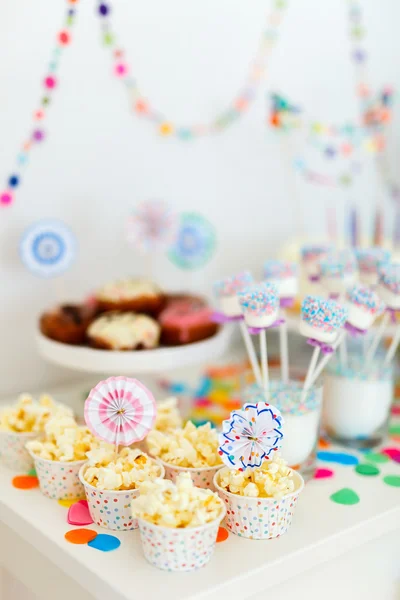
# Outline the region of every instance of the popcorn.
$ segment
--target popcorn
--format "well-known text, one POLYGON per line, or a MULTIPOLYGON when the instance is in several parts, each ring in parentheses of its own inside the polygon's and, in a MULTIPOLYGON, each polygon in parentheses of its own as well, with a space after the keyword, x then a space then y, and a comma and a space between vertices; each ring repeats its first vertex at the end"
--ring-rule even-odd
POLYGON ((218 438, 216 430, 212 429, 210 422, 196 428, 192 422, 188 421, 184 428, 174 430, 167 432, 162 432, 154 430, 149 433, 146 439, 147 444, 150 454, 163 460, 164 462, 181 467, 192 468, 212 467, 222 464, 218 451, 218 438))
POLYGON ((264 461, 259 468, 252 470, 248 469, 243 472, 236 470, 224 470, 220 472, 219 483, 220 487, 229 492, 241 496, 267 498, 281 499, 286 495, 294 491, 295 485, 293 478, 293 472, 287 465, 285 460, 275 453, 271 460, 264 461))
POLYGON ((142 452, 138 449, 128 448, 123 448, 116 458, 114 446, 100 441, 97 447, 87 452, 88 462, 88 466, 83 475, 84 480, 89 484, 101 490, 130 490, 137 489, 139 485, 145 481, 156 479, 161 473, 161 469, 159 465, 147 455, 142 452))
POLYGON ((16 404, 12 406, 7 406, 0 410, 0 430, 22 433, 32 432, 41 433, 44 431, 45 425, 52 416, 57 415, 73 416, 73 412, 70 408, 64 405, 56 403, 50 395, 42 394, 37 402, 31 395, 25 393, 19 396, 16 404))
POLYGON ((157 413, 154 427, 157 431, 166 432, 170 430, 182 428, 183 420, 178 408, 178 400, 174 397, 170 397, 163 401, 158 403, 157 404, 157 413))
POLYGON ((43 459, 66 462, 77 461, 86 459, 86 454, 91 448, 94 442, 94 438, 87 427, 79 426, 73 417, 69 415, 58 414, 48 420, 44 427, 44 431, 45 435, 44 439, 31 441, 26 444, 27 449, 34 454, 43 459))
POLYGON ((223 510, 222 502, 216 493, 195 487, 189 473, 182 473, 177 477, 176 484, 169 480, 159 479, 142 483, 139 487, 140 495, 131 501, 132 517, 142 519, 156 525, 173 528, 197 527, 216 520, 222 516, 223 510))

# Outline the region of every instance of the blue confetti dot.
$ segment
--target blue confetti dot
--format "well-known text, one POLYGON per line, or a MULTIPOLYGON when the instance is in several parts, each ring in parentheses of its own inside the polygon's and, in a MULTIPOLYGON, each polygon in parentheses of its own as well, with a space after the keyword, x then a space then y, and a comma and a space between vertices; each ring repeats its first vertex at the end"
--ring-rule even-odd
POLYGON ((317 458, 322 461, 335 463, 343 465, 356 465, 359 463, 359 459, 355 456, 350 454, 344 453, 337 453, 326 451, 322 451, 317 453, 317 458))
POLYGON ((101 551, 106 552, 114 550, 118 548, 121 544, 120 540, 116 537, 111 535, 105 534, 98 534, 92 541, 88 542, 88 546, 101 551))

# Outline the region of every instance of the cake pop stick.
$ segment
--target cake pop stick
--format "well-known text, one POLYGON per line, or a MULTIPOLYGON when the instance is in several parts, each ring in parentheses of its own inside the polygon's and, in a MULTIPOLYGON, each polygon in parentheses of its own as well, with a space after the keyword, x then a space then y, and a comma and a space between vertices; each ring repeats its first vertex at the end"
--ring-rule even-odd
POLYGON ((399 325, 396 329, 396 330, 391 343, 384 360, 384 365, 388 365, 394 357, 395 354, 397 349, 400 342, 400 327, 399 325))
POLYGON ((281 314, 285 321, 279 328, 280 345, 281 378, 284 382, 288 382, 289 378, 289 364, 288 341, 288 334, 286 320, 286 308, 292 306, 298 290, 298 271, 296 263, 276 260, 269 260, 264 265, 264 278, 277 287, 280 300, 281 314))
POLYGON ((238 297, 245 322, 251 333, 260 333, 260 346, 262 366, 263 383, 266 399, 269 395, 269 386, 268 365, 267 346, 265 330, 273 325, 277 322, 279 311, 279 299, 277 287, 273 283, 266 282, 260 284, 251 286, 238 293, 238 297))
POLYGON ((255 379, 259 386, 262 386, 262 377, 260 368, 252 340, 246 326, 243 321, 242 313, 238 298, 237 293, 254 282, 253 277, 250 272, 246 271, 235 275, 226 277, 214 283, 214 292, 218 300, 219 306, 221 312, 216 315, 216 320, 222 322, 235 321, 239 321, 239 325, 245 346, 255 379))
MULTIPOLYGON (((312 386, 321 374, 328 363, 334 355, 334 352, 330 353, 331 354, 326 354, 317 367, 314 372, 310 380, 308 390, 312 386)), ((341 343, 342 343, 346 336, 346 331, 342 330, 339 334, 337 339, 332 345, 333 352, 340 347, 341 343)))

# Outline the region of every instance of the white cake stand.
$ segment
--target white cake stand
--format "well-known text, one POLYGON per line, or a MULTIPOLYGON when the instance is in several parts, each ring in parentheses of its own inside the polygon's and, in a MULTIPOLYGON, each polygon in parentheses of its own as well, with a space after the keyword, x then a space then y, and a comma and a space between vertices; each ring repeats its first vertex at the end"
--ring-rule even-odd
POLYGON ((38 331, 36 335, 38 348, 41 356, 50 362, 57 365, 88 373, 96 373, 110 375, 134 375, 140 373, 154 373, 186 367, 215 359, 227 351, 231 337, 232 331, 232 325, 225 325, 212 337, 202 341, 186 345, 171 347, 163 347, 152 350, 124 351, 110 351, 70 345, 51 340, 38 331))

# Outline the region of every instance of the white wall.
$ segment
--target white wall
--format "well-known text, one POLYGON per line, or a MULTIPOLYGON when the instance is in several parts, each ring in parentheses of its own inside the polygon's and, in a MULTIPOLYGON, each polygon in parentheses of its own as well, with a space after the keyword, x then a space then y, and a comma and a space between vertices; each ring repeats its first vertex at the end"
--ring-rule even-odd
MULTIPOLYGON (((215 276, 244 266, 259 267, 295 230, 292 214, 293 202, 287 194, 287 168, 275 136, 265 128, 267 91, 279 89, 308 109, 313 118, 336 122, 357 118, 357 107, 344 0, 292 0, 271 57, 267 80, 261 84, 256 102, 244 118, 222 135, 187 143, 158 138, 152 126, 129 113, 123 86, 110 75, 110 56, 101 45, 94 1, 81 2, 72 45, 65 51, 58 74, 60 82, 47 122, 48 140, 33 155, 13 208, 0 211, 1 343, 0 392, 7 392, 68 377, 69 373, 49 367, 36 355, 33 334, 35 315, 54 301, 54 286, 27 273, 18 259, 18 240, 29 223, 44 217, 59 217, 74 228, 80 243, 79 261, 62 282, 68 293, 84 293, 111 277, 143 271, 143 262, 124 244, 123 220, 136 201, 154 196, 166 199, 179 209, 199 209, 217 225, 220 241, 218 255, 203 272, 193 278, 192 283, 206 289, 215 276)), ((270 0, 145 0, 117 0, 114 21, 130 57, 133 70, 149 100, 173 120, 184 124, 209 119, 228 103, 241 86, 271 4, 270 0)), ((64 14, 65 2, 50 0, 1 0, 0 7, 0 175, 4 179, 12 172, 17 150, 31 127, 30 117, 41 92, 41 83, 53 44, 64 14)), ((398 33, 400 4, 397 0, 364 0, 372 85, 400 84, 398 33)), ((374 202, 374 174, 366 168, 355 186, 347 191, 316 188, 299 180, 297 193, 310 235, 323 233, 326 203, 335 202, 342 213, 347 200, 356 200, 368 219, 374 202)), ((157 275, 164 284, 184 288, 186 276, 164 261, 159 261, 157 275)), ((393 163, 398 152, 394 135, 390 146, 393 163)))

